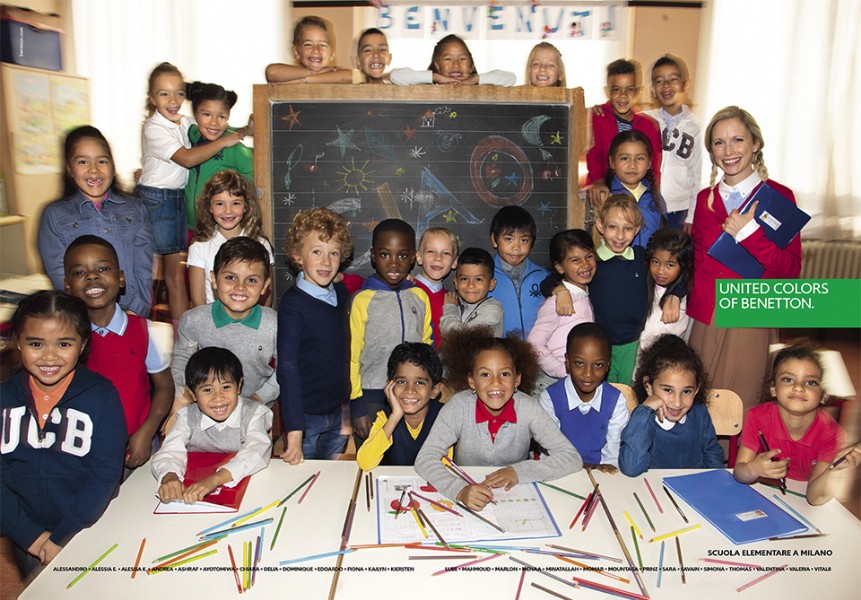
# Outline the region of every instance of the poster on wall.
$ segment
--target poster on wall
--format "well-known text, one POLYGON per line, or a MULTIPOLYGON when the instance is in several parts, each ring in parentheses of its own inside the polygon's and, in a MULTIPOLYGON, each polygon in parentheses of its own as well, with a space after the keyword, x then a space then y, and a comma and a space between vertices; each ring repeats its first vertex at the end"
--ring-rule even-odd
POLYGON ((398 4, 394 6, 383 6, 378 9, 375 26, 392 38, 413 39, 439 39, 450 34, 456 34, 466 39, 546 39, 599 40, 618 41, 623 29, 621 4, 592 5, 582 6, 566 3, 553 3, 546 5, 535 2, 530 4, 516 6, 491 4, 483 5, 443 6, 398 4))
POLYGON ((54 132, 50 108, 50 95, 48 77, 43 75, 27 73, 18 73, 14 79, 15 107, 16 117, 10 121, 16 124, 12 132, 16 171, 21 174, 40 174, 61 172, 58 142, 54 132))

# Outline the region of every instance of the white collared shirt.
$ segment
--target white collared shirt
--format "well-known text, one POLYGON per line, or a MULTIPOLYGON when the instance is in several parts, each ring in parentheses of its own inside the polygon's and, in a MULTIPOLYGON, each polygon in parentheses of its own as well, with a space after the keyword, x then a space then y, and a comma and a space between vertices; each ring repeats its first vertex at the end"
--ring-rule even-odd
MULTIPOLYGON (((738 193, 746 200, 756 187, 763 181, 755 170, 751 175, 734 186, 729 185, 722 179, 718 187, 718 193, 725 202, 732 192, 738 193)), ((755 219, 753 219, 737 233, 735 237, 736 242, 739 243, 755 232, 760 227, 755 219)))
POLYGON ((658 419, 657 414, 654 418, 659 427, 666 431, 670 431, 677 424, 675 423, 684 424, 688 418, 686 413, 679 421, 675 422, 670 421, 666 419, 662 422, 658 419))

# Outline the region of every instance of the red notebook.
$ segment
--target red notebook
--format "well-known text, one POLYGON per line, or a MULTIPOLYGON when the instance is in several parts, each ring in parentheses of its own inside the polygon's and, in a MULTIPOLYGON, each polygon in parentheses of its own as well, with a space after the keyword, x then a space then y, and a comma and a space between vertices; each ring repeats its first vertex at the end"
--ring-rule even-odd
MULTIPOLYGON (((194 514, 238 512, 240 506, 251 477, 247 476, 235 486, 231 488, 220 486, 201 500, 193 504, 187 504, 181 501, 174 501, 167 503, 159 502, 153 514, 194 514)), ((183 485, 187 486, 206 478, 216 472, 218 468, 230 461, 236 454, 230 453, 189 452, 187 465, 183 485)))

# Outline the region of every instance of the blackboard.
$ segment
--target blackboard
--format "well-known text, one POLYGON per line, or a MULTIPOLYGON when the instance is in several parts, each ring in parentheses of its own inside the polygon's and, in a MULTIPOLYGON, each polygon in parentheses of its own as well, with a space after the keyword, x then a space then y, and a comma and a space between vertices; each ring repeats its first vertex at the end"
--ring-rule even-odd
POLYGON ((385 218, 400 218, 413 225, 419 237, 427 227, 444 226, 458 234, 462 247, 479 246, 490 250, 489 229, 493 215, 502 205, 522 205, 537 219, 538 235, 532 259, 547 266, 548 243, 553 234, 580 220, 573 214, 572 201, 576 196, 578 136, 583 137, 573 124, 583 105, 574 101, 574 90, 541 90, 537 97, 532 88, 506 89, 495 88, 449 89, 433 86, 398 88, 388 86, 290 86, 256 86, 255 91, 255 153, 258 165, 265 156, 266 163, 255 169, 269 227, 268 232, 277 254, 274 278, 276 298, 292 284, 281 249, 296 212, 318 206, 329 207, 349 221, 355 249, 349 270, 366 276, 372 272, 368 252, 374 225, 385 218), (265 90, 265 102, 256 95, 265 90), (264 121, 269 131, 259 126, 264 121))

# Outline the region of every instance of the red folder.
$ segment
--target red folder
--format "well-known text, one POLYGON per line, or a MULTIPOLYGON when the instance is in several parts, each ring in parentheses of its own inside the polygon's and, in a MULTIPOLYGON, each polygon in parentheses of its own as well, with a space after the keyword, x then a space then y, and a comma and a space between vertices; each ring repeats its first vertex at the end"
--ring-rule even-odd
MULTIPOLYGON (((181 501, 174 501, 167 503, 159 502, 153 514, 197 514, 238 512, 240 506, 251 477, 247 476, 234 487, 219 486, 200 501, 191 504, 187 504, 181 501)), ((183 485, 187 487, 191 484, 202 480, 214 473, 233 458, 235 454, 227 453, 189 452, 187 465, 183 485)))

